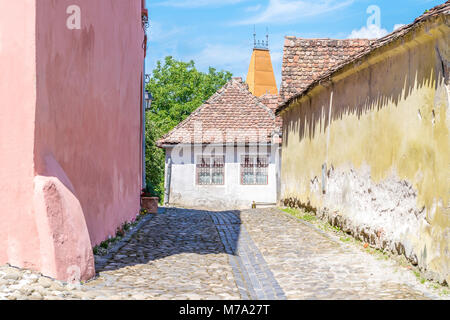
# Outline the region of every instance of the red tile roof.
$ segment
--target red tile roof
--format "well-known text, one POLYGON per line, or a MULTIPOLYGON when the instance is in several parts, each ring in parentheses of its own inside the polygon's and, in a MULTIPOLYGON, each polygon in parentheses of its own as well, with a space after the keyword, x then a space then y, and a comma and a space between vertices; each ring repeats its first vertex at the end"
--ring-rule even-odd
MULTIPOLYGON (((334 74, 351 64, 358 63, 374 51, 381 47, 383 47, 404 36, 414 30, 424 22, 441 15, 449 16, 450 12, 450 0, 427 11, 422 15, 415 19, 413 23, 404 26, 398 29, 382 38, 371 41, 370 45, 336 64, 329 66, 328 69, 324 69, 322 73, 315 76, 313 81, 309 81, 309 83, 302 83, 301 89, 294 93, 291 87, 293 87, 292 83, 298 83, 293 71, 288 68, 288 71, 286 75, 286 89, 283 94, 283 83, 280 93, 285 97, 279 100, 280 104, 275 113, 278 114, 283 110, 288 107, 293 100, 302 96, 321 82, 329 79, 334 74)), ((283 76, 283 82, 285 81, 283 76)))
MULTIPOLYGON (((274 114, 275 114, 277 107, 278 109, 279 101, 279 96, 277 95, 270 94, 266 94, 262 96, 261 95, 260 99, 263 104, 264 104, 271 109, 274 114)), ((278 116, 276 118, 276 123, 277 127, 282 128, 282 118, 278 116)))
POLYGON ((271 143, 273 132, 280 132, 280 126, 277 125, 274 113, 276 106, 272 104, 270 108, 263 103, 262 100, 252 95, 248 89, 248 85, 243 82, 241 78, 234 78, 218 91, 205 103, 196 110, 185 120, 178 125, 170 132, 161 138, 156 144, 161 147, 168 144, 191 143, 229 143, 256 142, 271 143))
POLYGON ((270 108, 274 113, 278 106, 278 95, 274 94, 264 94, 259 98, 263 104, 270 108))
POLYGON ((330 69, 333 66, 345 60, 370 46, 371 41, 367 39, 349 39, 345 40, 323 39, 306 39, 289 36, 285 38, 284 53, 282 71, 282 81, 280 91, 280 103, 287 100, 296 94, 302 91, 319 76, 330 69))

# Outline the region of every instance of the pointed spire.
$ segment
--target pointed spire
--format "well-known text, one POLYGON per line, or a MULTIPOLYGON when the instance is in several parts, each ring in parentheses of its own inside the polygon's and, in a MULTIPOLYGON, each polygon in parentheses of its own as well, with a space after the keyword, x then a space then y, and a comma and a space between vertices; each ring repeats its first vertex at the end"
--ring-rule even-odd
POLYGON ((258 97, 268 93, 276 96, 278 93, 275 76, 273 70, 269 48, 269 29, 266 28, 266 40, 257 40, 256 33, 256 26, 254 26, 254 46, 246 81, 249 87, 249 91, 254 95, 258 97))

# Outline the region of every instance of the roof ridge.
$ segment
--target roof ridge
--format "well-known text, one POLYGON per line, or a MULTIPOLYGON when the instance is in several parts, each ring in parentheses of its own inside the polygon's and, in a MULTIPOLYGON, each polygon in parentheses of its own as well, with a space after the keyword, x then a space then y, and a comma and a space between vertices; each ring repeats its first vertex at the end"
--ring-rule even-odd
MULTIPOLYGON (((221 107, 230 108, 225 110, 225 118, 229 109, 237 109, 237 114, 239 114, 239 109, 248 108, 255 110, 259 109, 262 111, 255 111, 263 117, 267 128, 267 125, 272 128, 276 127, 276 114, 258 98, 251 93, 247 84, 242 81, 242 78, 232 78, 224 85, 204 103, 194 111, 185 119, 176 126, 169 132, 161 137, 157 142, 157 146, 161 147, 164 143, 174 143, 178 138, 174 136, 177 130, 184 128, 187 130, 191 130, 191 125, 188 124, 197 116, 201 122, 203 117, 208 117, 211 110, 217 113, 216 105, 219 106, 219 112, 221 107), (225 98, 226 101, 218 101, 220 97, 224 96, 230 88, 234 88, 227 99, 225 98), (238 99, 237 101, 235 95, 238 91, 238 99), (201 114, 204 110, 206 114, 201 114), (206 109, 211 107, 212 109, 206 110, 206 109)), ((244 117, 241 120, 241 126, 243 120, 245 128, 245 122, 252 123, 253 119, 244 117)), ((261 128, 265 128, 263 124, 261 128)))
POLYGON ((249 88, 247 84, 243 83, 241 84, 246 86, 241 86, 241 89, 244 89, 245 91, 244 93, 248 95, 254 100, 256 105, 262 108, 269 113, 269 114, 274 120, 276 117, 272 110, 262 102, 260 98, 252 94, 249 90, 249 88))
POLYGON ((207 100, 202 106, 206 104, 210 104, 216 100, 218 98, 223 95, 223 94, 228 88, 228 87, 232 85, 234 79, 232 78, 226 83, 207 100))
POLYGON ((292 36, 285 36, 285 39, 292 40, 321 40, 340 41, 350 41, 365 40, 369 40, 371 39, 365 38, 346 38, 342 39, 336 38, 307 38, 292 36))
POLYGON ((190 119, 196 115, 201 112, 202 109, 209 105, 225 93, 227 88, 232 84, 233 80, 233 78, 226 83, 217 91, 201 105, 190 114, 187 118, 182 121, 166 134, 162 136, 159 140, 163 140, 168 137, 175 131, 178 129, 182 128, 184 124, 186 124, 190 119))

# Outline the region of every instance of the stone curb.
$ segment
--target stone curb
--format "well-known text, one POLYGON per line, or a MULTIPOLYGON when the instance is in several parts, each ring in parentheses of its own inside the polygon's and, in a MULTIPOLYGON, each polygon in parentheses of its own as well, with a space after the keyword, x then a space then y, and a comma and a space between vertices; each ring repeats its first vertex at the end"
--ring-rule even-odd
MULTIPOLYGON (((98 272, 98 269, 102 269, 115 254, 126 245, 133 236, 151 219, 154 218, 154 214, 150 214, 145 217, 134 227, 117 243, 113 245, 111 249, 108 249, 108 253, 103 256, 97 256, 99 261, 95 263, 96 272, 98 272)), ((158 207, 158 214, 165 213, 166 208, 162 207, 158 207)))

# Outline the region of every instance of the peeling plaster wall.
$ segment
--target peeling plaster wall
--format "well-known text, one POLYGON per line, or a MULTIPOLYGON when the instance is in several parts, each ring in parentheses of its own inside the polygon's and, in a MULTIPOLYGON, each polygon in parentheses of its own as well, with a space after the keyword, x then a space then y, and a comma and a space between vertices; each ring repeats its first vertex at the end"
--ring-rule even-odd
MULTIPOLYGON (((346 220, 336 223, 346 231, 354 231, 358 228, 366 234, 362 238, 368 242, 381 248, 389 249, 400 254, 403 254, 415 264, 419 261, 413 250, 414 240, 411 236, 419 234, 421 225, 426 219, 425 207, 417 208, 417 192, 407 180, 403 180, 394 172, 390 173, 387 177, 378 183, 371 179, 370 166, 362 165, 358 170, 351 167, 342 166, 338 169, 329 171, 327 186, 327 191, 323 198, 325 208, 333 208, 337 213, 344 212, 346 220)), ((333 213, 329 212, 328 217, 332 217, 333 213)))
POLYGON ((306 96, 299 99, 283 112, 282 199, 293 199, 320 209, 319 214, 353 234, 379 247, 383 247, 404 255, 411 261, 426 270, 430 278, 449 283, 450 254, 449 250, 450 236, 450 162, 448 72, 450 57, 448 42, 450 33, 444 17, 439 17, 398 40, 372 53, 361 64, 354 64, 333 75, 331 84, 314 87, 306 96))

